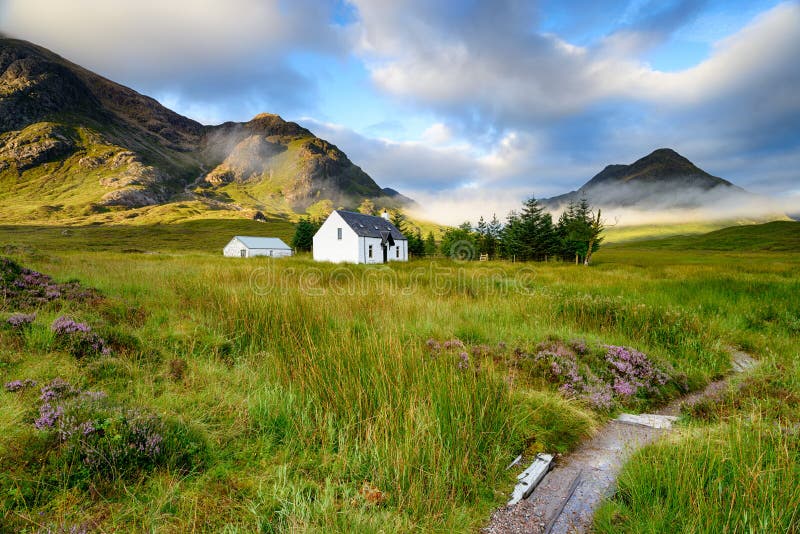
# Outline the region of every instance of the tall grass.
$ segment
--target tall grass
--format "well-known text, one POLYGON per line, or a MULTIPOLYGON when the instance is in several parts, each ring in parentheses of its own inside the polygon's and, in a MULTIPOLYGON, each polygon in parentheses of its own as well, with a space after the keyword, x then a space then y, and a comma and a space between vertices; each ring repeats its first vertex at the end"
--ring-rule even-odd
POLYGON ((736 418, 729 422, 712 428, 688 428, 673 439, 660 442, 639 452, 626 467, 619 478, 619 488, 614 499, 599 510, 594 527, 600 532, 795 532, 800 524, 800 436, 796 429, 783 429, 756 415, 751 418, 736 418))
MULTIPOLYGON (((104 334, 112 332, 125 348, 109 357, 79 362, 55 350, 44 328, 1 354, 2 379, 60 377, 109 393, 116 401, 143 406, 198 430, 208 446, 202 470, 186 475, 163 468, 100 490, 58 486, 49 498, 28 507, 6 506, 1 526, 16 530, 37 524, 96 524, 108 529, 179 531, 198 529, 240 531, 467 531, 480 526, 514 481, 506 463, 522 451, 568 451, 605 417, 541 384, 515 380, 515 369, 503 358, 471 356, 467 369, 459 368, 455 355, 431 355, 425 340, 458 338, 470 345, 530 350, 549 337, 633 346, 687 378, 687 387, 696 389, 729 369, 725 347, 732 342, 760 354, 773 354, 777 364, 797 357, 790 339, 796 311, 797 257, 750 256, 732 266, 728 259, 660 254, 663 261, 642 265, 640 253, 611 251, 591 270, 560 264, 474 264, 413 262, 383 270, 362 266, 339 267, 317 264, 303 257, 274 262, 230 260, 203 254, 42 253, 17 250, 18 257, 33 268, 99 288, 109 299, 97 310, 66 305, 41 312, 40 325, 67 311, 104 334), (364 486, 378 489, 382 498, 365 498, 364 486)), ((14 401, 0 405, 0 455, 11 464, 30 428, 30 403, 0 392, 14 401)), ((796 457, 767 464, 786 481, 796 457)), ((682 461, 683 442, 665 444, 664 455, 682 461)), ((726 443, 734 437, 725 428, 713 435, 726 443)), ((736 499, 751 499, 734 484, 736 499)), ((737 418, 729 423, 755 433, 737 418)), ((766 413, 756 428, 769 429, 766 413)), ((11 476, 30 477, 30 471, 12 471, 11 476)), ((756 498, 748 506, 767 506, 756 498)), ((797 384, 780 386, 795 392, 797 384)), ((3 332, 4 347, 12 340, 3 332)))

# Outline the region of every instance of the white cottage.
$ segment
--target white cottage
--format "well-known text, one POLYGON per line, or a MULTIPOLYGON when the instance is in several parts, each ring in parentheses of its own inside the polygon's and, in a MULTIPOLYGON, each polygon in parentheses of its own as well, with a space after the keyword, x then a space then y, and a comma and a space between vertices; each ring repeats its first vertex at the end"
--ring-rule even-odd
POLYGON ((315 260, 339 263, 386 263, 390 261, 408 261, 408 242, 405 236, 389 221, 386 213, 379 217, 341 210, 335 210, 324 222, 313 238, 313 256, 315 260))
POLYGON ((279 238, 265 237, 235 236, 223 249, 224 256, 229 257, 240 257, 244 258, 258 256, 279 257, 292 256, 292 249, 279 238))

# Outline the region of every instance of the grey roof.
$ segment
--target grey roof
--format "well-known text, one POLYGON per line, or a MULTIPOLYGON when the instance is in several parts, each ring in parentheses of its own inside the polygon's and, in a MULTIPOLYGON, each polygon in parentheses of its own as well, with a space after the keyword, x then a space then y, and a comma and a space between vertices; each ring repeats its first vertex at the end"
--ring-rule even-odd
POLYGON ((281 239, 272 237, 235 236, 235 238, 244 244, 249 249, 279 249, 292 250, 289 246, 284 243, 281 239))
POLYGON ((382 236, 381 232, 390 232, 391 237, 395 240, 407 240, 405 236, 389 221, 379 217, 341 210, 335 210, 355 232, 360 236, 379 238, 384 239, 385 234, 382 236))

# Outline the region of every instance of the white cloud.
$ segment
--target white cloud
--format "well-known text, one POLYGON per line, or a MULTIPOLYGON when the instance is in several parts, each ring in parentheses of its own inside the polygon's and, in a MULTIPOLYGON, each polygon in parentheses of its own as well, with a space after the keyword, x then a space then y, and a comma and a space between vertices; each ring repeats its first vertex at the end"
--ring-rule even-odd
POLYGON ((43 45, 107 71, 136 69, 147 75, 159 75, 202 66, 217 65, 221 62, 262 55, 263 51, 286 51, 297 45, 330 46, 333 41, 332 33, 318 17, 309 17, 299 8, 310 7, 308 2, 295 2, 295 8, 288 9, 277 0, 228 0, 224 3, 213 0, 138 0, 134 2, 110 2, 106 0, 72 0, 68 2, 54 2, 50 0, 5 0, 2 28, 14 35, 43 45))
POLYGON ((438 122, 428 127, 422 134, 422 140, 428 143, 438 145, 442 145, 446 144, 452 140, 453 134, 449 127, 442 123, 438 122))
POLYGON ((329 23, 330 8, 312 0, 285 2, 278 0, 140 0, 133 2, 98 0, 0 0, 0 31, 39 44, 91 70, 146 93, 169 98, 184 105, 183 112, 207 105, 236 115, 226 119, 245 119, 241 109, 264 111, 264 103, 289 107, 313 100, 314 82, 291 66, 286 57, 293 52, 310 50, 333 55, 347 53, 344 34, 329 23))
MULTIPOLYGON (((785 84, 786 68, 797 72, 795 53, 800 47, 800 4, 788 1, 760 16, 738 33, 717 43, 711 58, 692 68, 674 73, 658 72, 637 59, 638 52, 649 45, 650 35, 632 30, 623 30, 608 37, 595 47, 576 46, 555 35, 532 33, 524 22, 505 19, 503 27, 489 28, 496 20, 473 20, 472 24, 439 26, 445 22, 410 0, 403 2, 377 2, 369 0, 353 0, 360 10, 361 52, 368 58, 374 81, 387 92, 457 113, 479 113, 489 120, 509 124, 547 120, 578 113, 598 102, 622 99, 670 105, 702 104, 733 92, 758 89, 768 80, 785 84)), ((499 3, 497 10, 509 9, 505 3, 499 3)))

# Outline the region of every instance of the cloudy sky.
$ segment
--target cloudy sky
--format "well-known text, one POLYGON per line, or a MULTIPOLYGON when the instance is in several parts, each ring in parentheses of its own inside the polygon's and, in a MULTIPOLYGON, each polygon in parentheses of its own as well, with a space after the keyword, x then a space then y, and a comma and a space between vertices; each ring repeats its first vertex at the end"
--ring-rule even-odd
POLYGON ((0 32, 38 43, 90 69, 154 97, 172 109, 205 123, 247 119, 265 110, 299 122, 339 146, 383 186, 391 187, 431 205, 457 200, 462 207, 501 212, 527 195, 544 197, 575 189, 609 163, 629 163, 659 147, 672 147, 709 172, 760 193, 786 198, 800 193, 800 1, 772 1, 528 0, 464 0, 459 2, 420 0, 70 0, 0 0, 0 32))

